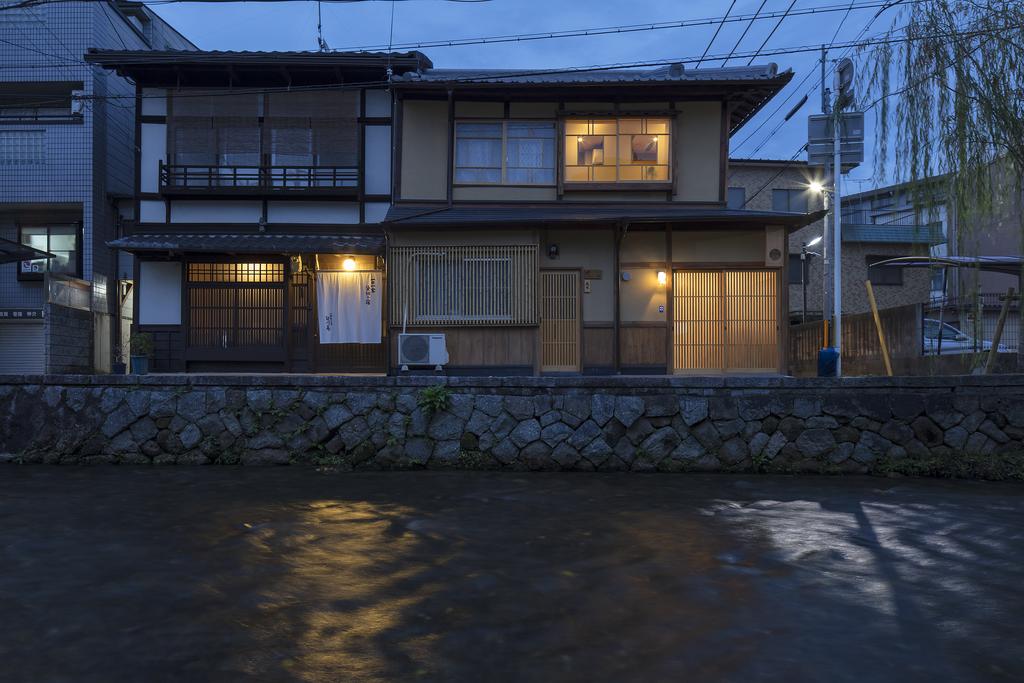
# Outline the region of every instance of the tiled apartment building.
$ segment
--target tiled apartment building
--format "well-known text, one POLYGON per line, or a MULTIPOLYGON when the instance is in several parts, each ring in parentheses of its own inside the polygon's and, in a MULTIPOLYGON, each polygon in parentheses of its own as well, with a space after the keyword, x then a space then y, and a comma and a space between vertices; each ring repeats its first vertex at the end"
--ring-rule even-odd
POLYGON ((32 246, 54 255, 52 259, 0 264, 0 372, 42 372, 47 369, 47 353, 60 346, 58 339, 48 339, 42 314, 47 298, 44 286, 47 272, 79 279, 92 285, 90 309, 100 333, 93 348, 82 357, 94 356, 94 368, 110 368, 110 350, 117 346, 119 299, 128 292, 117 292, 117 252, 105 244, 116 237, 122 216, 129 219, 135 180, 135 88, 129 81, 85 62, 82 55, 95 46, 137 50, 166 49, 189 50, 195 47, 143 4, 136 2, 68 1, 0 10, 0 150, 0 238, 32 246))

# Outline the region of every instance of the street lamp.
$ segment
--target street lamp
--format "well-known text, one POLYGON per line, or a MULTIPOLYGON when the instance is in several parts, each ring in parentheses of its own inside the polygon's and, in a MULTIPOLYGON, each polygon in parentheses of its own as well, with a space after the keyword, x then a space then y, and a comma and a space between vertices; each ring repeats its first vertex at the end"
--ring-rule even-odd
POLYGON ((801 308, 801 321, 806 324, 807 302, 806 304, 807 288, 807 260, 808 254, 817 256, 821 256, 819 252, 810 251, 807 247, 813 247, 822 241, 822 236, 820 235, 807 242, 802 243, 801 250, 801 287, 802 291, 801 308))

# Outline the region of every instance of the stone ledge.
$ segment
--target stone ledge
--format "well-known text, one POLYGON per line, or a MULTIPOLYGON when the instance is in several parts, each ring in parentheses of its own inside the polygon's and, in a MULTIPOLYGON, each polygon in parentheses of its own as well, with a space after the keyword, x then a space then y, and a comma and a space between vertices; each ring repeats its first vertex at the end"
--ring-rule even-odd
POLYGON ((645 375, 629 376, 520 377, 417 376, 379 376, 292 374, 185 374, 103 375, 58 374, 54 375, 0 375, 0 385, 123 386, 155 387, 162 386, 282 387, 415 388, 441 384, 454 388, 477 389, 574 389, 649 390, 668 389, 805 390, 872 389, 894 390, 919 388, 957 390, 998 387, 1024 388, 1024 374, 1000 375, 973 375, 926 377, 879 377, 813 378, 737 376, 723 377, 656 376, 645 375))

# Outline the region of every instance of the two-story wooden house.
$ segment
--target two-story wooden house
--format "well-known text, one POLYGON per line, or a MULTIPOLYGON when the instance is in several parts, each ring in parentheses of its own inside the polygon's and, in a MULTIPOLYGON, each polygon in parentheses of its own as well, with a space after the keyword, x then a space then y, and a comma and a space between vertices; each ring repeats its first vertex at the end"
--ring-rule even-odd
POLYGON ((383 301, 385 240, 381 225, 392 203, 392 99, 386 76, 432 66, 422 54, 246 52, 137 52, 93 51, 86 59, 131 78, 138 85, 136 218, 124 235, 110 244, 135 255, 135 329, 152 334, 156 348, 153 366, 157 371, 384 371, 387 367, 383 306, 378 303, 376 325, 352 331, 339 319, 325 337, 317 323, 318 286, 369 282, 375 299, 383 301))
POLYGON ((728 139, 793 77, 772 65, 688 71, 677 64, 649 69, 573 72, 419 69, 394 79, 397 156, 394 172, 395 203, 388 215, 391 327, 445 332, 452 371, 504 374, 569 373, 666 373, 785 372, 786 288, 779 282, 787 261, 787 234, 820 216, 800 213, 727 209, 728 139))
POLYGON ((817 217, 800 213, 727 209, 726 194, 729 138, 793 77, 772 65, 688 71, 680 65, 638 70, 518 73, 435 69, 421 53, 97 53, 88 59, 132 78, 139 86, 137 220, 114 245, 136 254, 136 329, 155 334, 157 370, 399 371, 398 332, 444 334, 450 372, 487 374, 784 372, 786 236, 817 217))

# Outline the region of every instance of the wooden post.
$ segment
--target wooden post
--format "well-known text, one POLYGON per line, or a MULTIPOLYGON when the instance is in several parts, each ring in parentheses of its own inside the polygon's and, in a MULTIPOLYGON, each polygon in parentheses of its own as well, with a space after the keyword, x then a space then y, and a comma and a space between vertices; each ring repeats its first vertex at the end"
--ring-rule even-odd
POLYGON ((879 315, 871 281, 867 280, 865 283, 869 301, 880 345, 886 371, 888 376, 893 376, 893 372, 888 349, 879 315))
POLYGON ((990 374, 994 366, 1006 319, 1008 315, 1010 304, 1014 297, 1014 288, 1010 287, 1007 291, 997 323, 983 374, 990 374))

